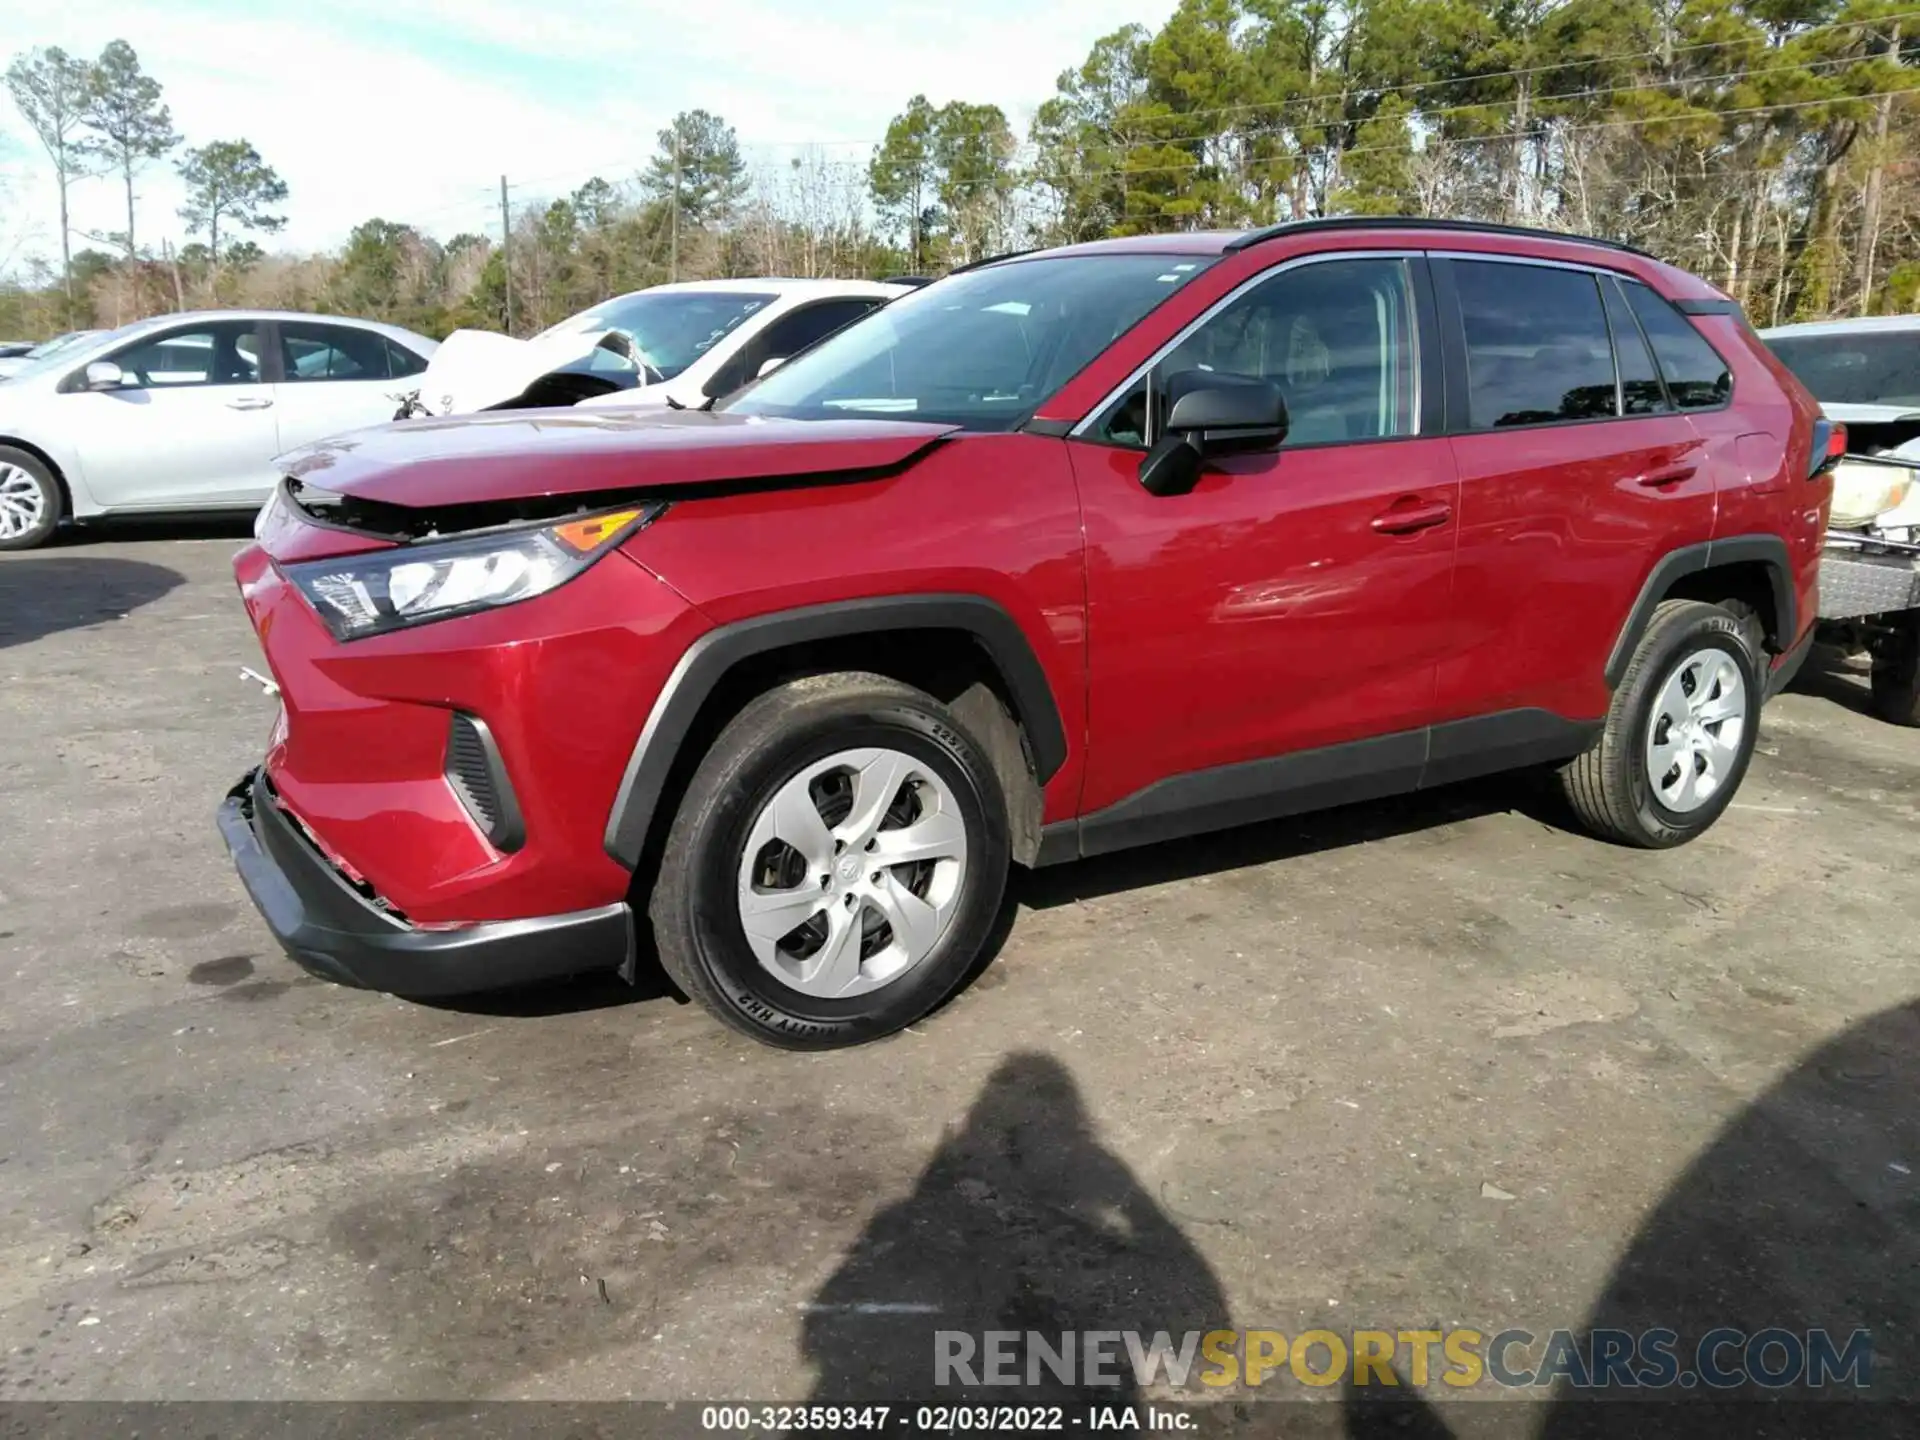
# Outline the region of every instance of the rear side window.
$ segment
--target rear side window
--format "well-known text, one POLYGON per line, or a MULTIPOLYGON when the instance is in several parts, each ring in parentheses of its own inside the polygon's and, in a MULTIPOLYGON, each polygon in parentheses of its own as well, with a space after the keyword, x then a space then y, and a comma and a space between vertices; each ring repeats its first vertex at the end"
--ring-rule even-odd
POLYGON ((1477 430, 1614 417, 1617 412, 1614 355, 1597 277, 1588 272, 1520 264, 1458 260, 1452 263, 1467 353, 1470 427, 1477 430))
POLYGON ((390 351, 384 338, 376 333, 340 326, 286 321, 280 327, 283 350, 284 379, 288 382, 382 380, 389 379, 390 351))
POLYGON ((410 350, 388 340, 386 344, 389 374, 393 378, 409 376, 423 372, 427 364, 426 360, 410 350))
POLYGON ((1619 367, 1624 414, 1631 416, 1661 413, 1670 408, 1654 359, 1639 324, 1626 303, 1617 282, 1607 278, 1601 284, 1619 367))
POLYGON ((1687 319, 1645 285, 1634 282, 1622 282, 1628 299, 1651 343, 1674 405, 1681 410, 1712 408, 1725 403, 1731 396, 1731 376, 1726 364, 1687 319))

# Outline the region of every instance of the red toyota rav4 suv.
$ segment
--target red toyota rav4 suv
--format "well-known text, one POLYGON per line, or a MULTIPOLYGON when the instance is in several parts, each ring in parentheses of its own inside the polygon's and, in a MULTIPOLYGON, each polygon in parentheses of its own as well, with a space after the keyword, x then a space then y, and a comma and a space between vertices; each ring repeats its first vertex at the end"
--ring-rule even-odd
POLYGON ((899 1029, 943 1000, 982 956, 1012 862, 1033 866, 1525 765, 1559 766, 1573 811, 1603 837, 1646 847, 1683 843, 1722 813, 1749 763, 1761 702, 1788 678, 1810 639, 1832 443, 1815 405, 1716 290, 1641 253, 1595 241, 1440 221, 1347 220, 1095 243, 975 266, 890 304, 706 412, 533 411, 391 425, 300 451, 235 569, 284 704, 263 766, 235 787, 220 818, 243 880, 287 951, 318 974, 407 996, 447 994, 606 966, 633 969, 644 923, 671 978, 730 1025, 781 1046, 845 1045, 899 1029))

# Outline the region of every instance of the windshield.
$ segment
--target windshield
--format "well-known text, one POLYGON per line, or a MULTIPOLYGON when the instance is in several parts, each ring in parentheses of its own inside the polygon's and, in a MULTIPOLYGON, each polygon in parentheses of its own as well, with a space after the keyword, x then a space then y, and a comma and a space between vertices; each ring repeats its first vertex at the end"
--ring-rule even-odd
POLYGON ((1211 256, 1118 254, 1046 257, 1004 264, 952 276, 889 304, 784 366, 720 407, 739 413, 810 419, 863 415, 892 415, 989 431, 1015 429, 1046 399, 1163 300, 1211 263, 1211 256))
POLYGON ((1840 333, 1776 337, 1766 343, 1821 403, 1920 406, 1920 329, 1872 332, 1840 333))
POLYGON ((637 354, 660 379, 672 379, 704 356, 729 333, 778 298, 767 293, 677 291, 673 292, 644 292, 612 300, 550 328, 537 338, 617 329, 631 339, 637 354))
POLYGON ((64 363, 67 355, 80 353, 85 347, 82 342, 94 340, 109 332, 89 330, 63 333, 44 342, 8 363, 14 367, 7 378, 18 378, 31 375, 64 363))

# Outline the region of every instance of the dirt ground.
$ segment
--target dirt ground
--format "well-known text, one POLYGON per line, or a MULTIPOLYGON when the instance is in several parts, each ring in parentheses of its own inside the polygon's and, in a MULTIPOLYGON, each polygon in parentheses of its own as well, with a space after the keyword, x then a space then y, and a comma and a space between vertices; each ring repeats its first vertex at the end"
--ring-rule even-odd
POLYGON ((312 981, 281 956, 244 896, 212 823, 217 800, 261 752, 271 704, 236 671, 260 663, 227 570, 243 529, 115 530, 0 563, 0 1398, 813 1398, 926 1392, 933 1329, 1520 1328, 1871 1328, 1875 1393, 1919 1394, 1920 1030, 1920 737, 1865 716, 1862 679, 1829 655, 1766 713, 1758 758, 1730 814, 1699 844, 1659 855, 1608 847, 1567 831, 1527 785, 1500 780, 1017 877, 1003 948, 977 984, 913 1032, 854 1052, 804 1057, 756 1048, 663 992, 595 980, 436 1009, 312 981))

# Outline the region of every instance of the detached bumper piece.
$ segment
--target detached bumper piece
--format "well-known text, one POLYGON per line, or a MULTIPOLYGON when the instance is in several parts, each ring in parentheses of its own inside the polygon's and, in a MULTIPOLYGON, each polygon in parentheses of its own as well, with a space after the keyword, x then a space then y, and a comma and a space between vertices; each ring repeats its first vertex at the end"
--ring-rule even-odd
POLYGON ((1830 548, 1821 555, 1819 617, 1828 620, 1843 620, 1920 608, 1920 557, 1904 555, 1868 555, 1830 548))
POLYGON ((633 940, 632 917, 624 902, 567 914, 476 924, 454 929, 424 929, 408 924, 364 896, 318 851, 276 801, 265 775, 256 769, 233 788, 219 809, 218 822, 243 884, 286 953, 303 968, 333 982, 415 998, 441 997, 492 990, 575 973, 622 967, 629 961, 633 940))

